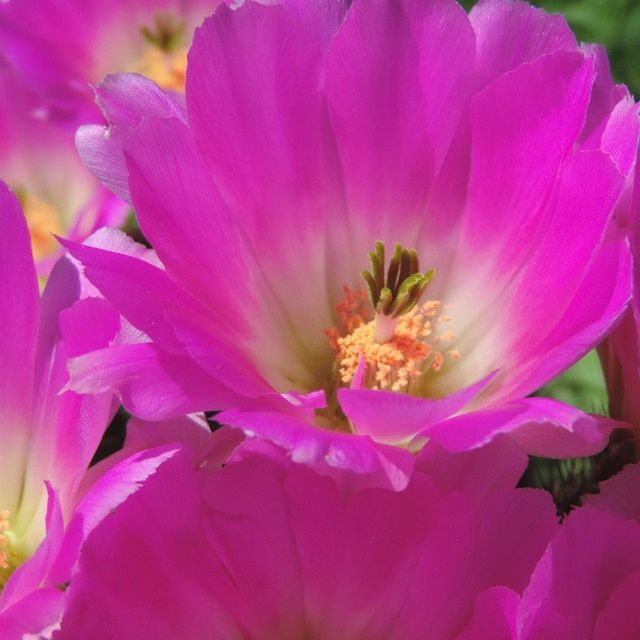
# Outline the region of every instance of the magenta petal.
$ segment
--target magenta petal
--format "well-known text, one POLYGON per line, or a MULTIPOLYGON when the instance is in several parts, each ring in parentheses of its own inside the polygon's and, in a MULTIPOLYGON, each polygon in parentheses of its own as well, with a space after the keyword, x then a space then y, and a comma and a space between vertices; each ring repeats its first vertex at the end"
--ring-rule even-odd
POLYGON ((149 342, 116 346, 99 350, 69 360, 70 381, 67 387, 77 393, 103 393, 113 389, 120 395, 125 406, 134 414, 144 419, 157 420, 208 409, 232 406, 240 400, 239 396, 210 376, 187 357, 163 352, 149 342))
POLYGON ((599 612, 594 629, 593 640, 608 640, 627 639, 631 640, 640 637, 640 609, 637 605, 637 596, 640 591, 640 570, 622 580, 608 598, 605 605, 599 612))
MULTIPOLYGON (((583 507, 571 514, 535 569, 529 585, 524 594, 519 613, 519 627, 521 640, 546 640, 550 638, 631 638, 636 636, 594 636, 593 631, 599 611, 609 616, 614 611, 606 611, 607 599, 613 594, 613 600, 609 605, 614 609, 625 600, 614 592, 618 585, 636 586, 640 570, 640 522, 626 521, 617 516, 583 507)), ((637 622, 637 615, 631 614, 630 622, 637 622)))
POLYGON ((234 348, 233 341, 227 342, 228 334, 220 336, 210 333, 206 334, 191 327, 185 326, 182 315, 168 313, 168 319, 175 324, 175 335, 195 362, 211 375, 223 384, 243 396, 252 397, 272 393, 272 389, 260 375, 251 362, 247 360, 241 352, 234 348))
POLYGON ((164 464, 180 451, 179 447, 166 445, 136 453, 104 473, 89 489, 76 506, 71 520, 67 526, 58 555, 46 579, 52 584, 65 584, 70 580, 72 568, 76 561, 81 545, 94 528, 120 504, 141 487, 146 479, 152 475, 164 464))
POLYGON ((517 612, 521 597, 515 592, 505 587, 493 587, 478 594, 475 604, 473 617, 462 633, 456 636, 456 640, 486 640, 490 638, 494 640, 513 640, 517 639, 516 622, 517 612))
POLYGON ((360 435, 368 435, 377 442, 387 444, 400 446, 405 445, 420 432, 425 430, 431 424, 442 421, 458 412, 480 393, 496 374, 492 373, 473 385, 440 399, 429 399, 385 391, 365 389, 338 389, 338 398, 342 408, 354 427, 356 433, 360 435))
POLYGON ((568 321, 574 324, 610 303, 618 305, 618 310, 611 309, 608 314, 609 324, 621 313, 629 295, 630 266, 625 258, 623 245, 611 246, 603 248, 604 255, 598 256, 598 249, 623 184, 623 179, 609 158, 599 151, 585 151, 576 155, 562 173, 553 214, 548 223, 543 240, 529 257, 521 273, 522 281, 511 301, 509 311, 513 325, 513 339, 518 350, 525 353, 536 348, 535 336, 542 336, 556 326, 566 313, 568 321), (602 302, 589 291, 593 278, 602 293, 602 302), (588 264, 590 269, 601 269, 603 273, 595 273, 585 279, 585 268, 588 264), (550 305, 541 305, 533 302, 545 298, 554 302, 550 305), (583 297, 576 300, 576 309, 571 305, 579 290, 583 297), (581 216, 571 215, 576 207, 580 208, 581 216), (562 239, 569 237, 573 239, 569 247, 562 239), (594 259, 598 260, 597 268, 591 265, 594 259))
POLYGON ((516 443, 507 436, 502 435, 495 438, 489 443, 479 448, 457 454, 450 454, 434 441, 429 441, 417 456, 416 470, 427 474, 443 493, 457 491, 462 493, 469 499, 480 502, 496 491, 509 489, 517 485, 525 470, 528 462, 528 457, 516 443))
POLYGON ((86 125, 81 127, 76 134, 76 146, 83 161, 107 187, 126 201, 131 202, 129 191, 128 174, 123 153, 123 146, 127 136, 139 126, 144 119, 152 116, 164 118, 173 117, 186 120, 186 114, 178 94, 163 91, 149 79, 136 74, 117 74, 108 76, 96 89, 97 100, 110 124, 109 128, 99 125, 86 125))
POLYGON ((71 358, 80 355, 108 346, 115 337, 120 329, 120 316, 109 302, 100 298, 87 298, 77 302, 60 313, 58 320, 61 334, 65 344, 66 355, 71 358))
POLYGON ((577 51, 578 45, 564 17, 559 15, 551 15, 526 3, 509 0, 481 0, 472 9, 469 16, 476 35, 478 66, 486 81, 490 81, 502 74, 523 64, 532 61, 541 56, 561 50, 577 51))
POLYGON ((412 241, 397 234, 399 224, 415 232, 420 224, 425 202, 438 168, 443 160, 473 87, 474 49, 473 31, 463 10, 452 0, 435 0, 425 3, 364 0, 354 2, 331 47, 326 63, 325 89, 342 164, 350 208, 370 226, 372 234, 385 238, 392 233, 383 223, 392 215, 396 241, 412 241))
POLYGON ((611 112, 601 136, 599 148, 613 159, 620 174, 628 176, 633 168, 637 158, 637 142, 640 124, 638 116, 639 108, 631 96, 625 96, 616 105, 611 112))
POLYGON ((46 486, 48 496, 46 520, 46 536, 32 557, 17 568, 3 589, 0 599, 0 611, 10 607, 36 590, 45 583, 51 568, 56 559, 62 542, 64 526, 62 512, 58 496, 48 482, 46 486))
POLYGON ((0 637, 9 640, 14 640, 30 638, 48 638, 40 633, 55 626, 63 613, 65 593, 59 588, 44 588, 35 591, 4 611, 0 612, 0 637))
POLYGON ((596 495, 586 494, 583 499, 584 504, 597 509, 614 513, 626 518, 640 522, 640 464, 628 464, 622 471, 599 485, 600 493, 596 495))
POLYGON ((541 212, 555 183, 562 161, 568 157, 584 123, 594 76, 593 62, 576 53, 558 52, 516 69, 500 77, 474 98, 472 105, 472 149, 470 181, 465 223, 465 256, 470 265, 478 265, 478 255, 485 255, 489 246, 504 266, 524 258, 521 246, 529 246, 539 230, 541 212))
MULTIPOLYGON (((190 453, 174 454, 145 482, 131 495, 114 492, 115 504, 122 503, 112 514, 100 513, 102 504, 107 505, 100 493, 95 494, 99 520, 91 526, 68 594, 69 600, 59 634, 60 639, 91 638, 95 640, 149 638, 166 639, 176 636, 190 638, 205 637, 217 628, 210 621, 220 607, 210 589, 201 587, 200 578, 216 576, 225 569, 222 565, 209 562, 207 554, 198 553, 206 541, 206 534, 199 528, 201 499, 198 475, 194 471, 190 453), (109 619, 108 624, 91 610, 98 601, 109 619), (121 615, 121 606, 126 602, 129 611, 136 611, 135 615, 121 615), (87 570, 91 573, 95 568, 101 575, 87 580, 87 570), (124 538, 125 544, 126 553, 118 553, 118 545, 124 538), (157 561, 170 550, 171 560, 157 561), (124 575, 135 576, 135 581, 123 580, 124 575), (106 551, 109 561, 99 558, 106 551), (157 607, 164 611, 160 616, 157 607)), ((136 482, 136 464, 121 469, 136 482)), ((80 527, 76 532, 79 540, 85 535, 80 527)))
POLYGON ((433 440, 452 452, 464 451, 484 445, 501 433, 508 434, 530 455, 558 458, 589 456, 603 450, 611 430, 621 425, 615 421, 602 416, 591 415, 569 406, 546 398, 529 398, 499 407, 456 416, 427 428, 423 435, 433 440))
POLYGON ((631 297, 632 289, 632 258, 626 241, 606 244, 594 259, 578 287, 563 316, 550 333, 534 346, 536 339, 536 323, 523 327, 518 356, 524 361, 505 382, 501 391, 501 397, 512 397, 532 392, 581 358, 605 337, 607 333, 621 316, 631 297))
POLYGON ((323 181, 331 142, 320 83, 321 57, 330 37, 339 24, 341 3, 323 2, 290 2, 294 10, 278 6, 265 7, 255 2, 248 2, 235 12, 221 6, 196 32, 189 56, 186 91, 189 122, 202 149, 209 158, 222 192, 227 200, 242 205, 243 215, 269 211, 273 213, 268 219, 280 229, 278 219, 284 210, 291 211, 294 202, 296 219, 305 226, 317 227, 312 199, 333 186, 330 181, 323 181))
POLYGON ((141 227, 156 250, 171 277, 175 280, 192 296, 227 321, 227 331, 243 330, 242 321, 247 315, 247 305, 251 305, 250 275, 254 267, 249 257, 250 253, 241 238, 237 220, 232 217, 217 190, 210 170, 195 143, 188 128, 177 120, 148 120, 128 142, 125 150, 130 174, 131 193, 141 227))
POLYGON ((209 330, 214 330, 215 325, 207 318, 207 311, 173 282, 164 271, 140 258, 81 244, 64 243, 71 254, 82 263, 85 275, 120 313, 135 326, 146 333, 163 349, 175 353, 183 353, 185 348, 176 340, 174 327, 167 321, 167 315, 172 309, 179 310, 182 321, 203 325, 209 330))
POLYGON ((293 461, 313 467, 320 473, 335 475, 335 470, 350 470, 354 485, 379 486, 400 490, 406 486, 414 465, 414 458, 408 451, 395 447, 376 443, 366 436, 359 436, 320 429, 296 417, 259 408, 241 409, 226 410, 216 417, 220 422, 243 429, 248 436, 258 436, 276 444, 287 452, 293 461))
POLYGON ((3 447, 10 451, 10 444, 14 438, 9 431, 17 432, 15 420, 24 421, 29 415, 33 391, 34 359, 39 318, 39 297, 37 279, 32 257, 30 241, 25 220, 17 199, 8 189, 4 183, 0 183, 0 280, 2 284, 2 295, 0 301, 0 377, 0 410, 3 447))
POLYGON ((60 638, 204 638, 348 638, 373 640, 439 638, 454 639, 467 627, 471 632, 491 620, 496 631, 511 628, 517 596, 557 525, 549 494, 539 491, 510 489, 495 493, 486 511, 460 494, 442 495, 424 474, 416 472, 403 492, 372 488, 348 493, 337 483, 275 452, 268 457, 254 453, 216 469, 194 466, 187 452, 174 456, 135 493, 96 527, 84 544, 68 595, 68 604, 61 625, 60 638))
POLYGON ((210 429, 206 420, 202 414, 192 414, 158 422, 149 422, 132 417, 127 421, 125 449, 131 451, 141 451, 148 448, 165 444, 176 443, 185 444, 197 451, 203 450, 211 435, 210 429))

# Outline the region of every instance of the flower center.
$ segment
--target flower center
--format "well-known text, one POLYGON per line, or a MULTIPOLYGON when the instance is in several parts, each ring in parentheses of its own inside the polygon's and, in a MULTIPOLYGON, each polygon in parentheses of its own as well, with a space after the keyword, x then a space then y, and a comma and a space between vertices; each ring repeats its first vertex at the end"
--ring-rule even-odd
POLYGON ((37 261, 52 254, 58 249, 58 244, 53 234, 63 234, 60 214, 52 204, 32 193, 18 190, 20 199, 25 215, 29 230, 34 257, 37 261))
POLYGON ((326 331, 336 355, 336 386, 362 387, 425 395, 424 384, 429 373, 440 371, 448 359, 455 360, 460 359, 460 353, 452 347, 456 335, 445 326, 451 319, 446 313, 450 307, 437 300, 419 301, 435 275, 435 270, 431 269, 424 273, 420 272, 416 250, 406 250, 396 243, 393 255, 385 273, 385 251, 383 243, 377 242, 375 252, 370 254, 372 270, 361 273, 368 287, 368 298, 365 290, 353 291, 345 286, 345 298, 335 307, 340 325, 326 331))
POLYGON ((2 590, 13 572, 25 559, 15 550, 15 537, 11 531, 10 514, 9 510, 0 510, 0 591, 2 590))
POLYGON ((132 70, 147 76, 162 88, 183 92, 185 87, 187 59, 187 48, 183 47, 184 26, 182 22, 164 14, 156 14, 153 27, 141 27, 141 33, 147 44, 147 48, 132 70))

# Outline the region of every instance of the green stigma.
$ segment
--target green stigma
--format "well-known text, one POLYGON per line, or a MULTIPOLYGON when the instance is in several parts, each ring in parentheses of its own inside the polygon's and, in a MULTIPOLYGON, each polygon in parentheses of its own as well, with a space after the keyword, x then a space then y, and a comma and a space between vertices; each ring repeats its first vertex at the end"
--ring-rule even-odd
POLYGON ((143 37, 148 43, 162 51, 169 53, 177 48, 183 40, 184 25, 183 21, 175 20, 169 15, 159 13, 154 16, 154 28, 150 28, 145 26, 141 27, 141 32, 143 37))
POLYGON ((394 246, 394 251, 385 274, 385 248, 383 242, 377 240, 374 252, 370 252, 371 271, 363 271, 362 275, 367 285, 371 302, 377 314, 396 318, 408 312, 415 307, 435 275, 435 269, 431 269, 424 273, 420 273, 418 255, 415 249, 404 249, 398 242, 394 246))

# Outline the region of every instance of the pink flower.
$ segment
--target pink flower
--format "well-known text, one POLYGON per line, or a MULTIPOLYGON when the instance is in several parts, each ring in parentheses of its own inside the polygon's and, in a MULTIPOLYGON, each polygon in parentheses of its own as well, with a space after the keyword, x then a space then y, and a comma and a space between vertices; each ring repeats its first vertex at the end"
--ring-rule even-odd
POLYGON ((430 444, 422 466, 403 493, 374 488, 346 494, 334 480, 322 477, 272 448, 270 455, 240 451, 221 469, 194 463, 192 450, 184 450, 162 465, 142 487, 97 526, 85 541, 69 591, 67 605, 57 638, 217 638, 301 638, 367 640, 422 638, 515 638, 515 611, 531 570, 557 526, 549 496, 539 491, 512 488, 523 462, 505 440, 484 451, 450 456, 430 444), (441 469, 459 462, 462 468, 478 470, 485 483, 461 473, 455 480, 441 469))
POLYGON ((42 100, 11 70, 4 69, 0 73, 0 175, 19 197, 28 223, 32 247, 39 274, 44 276, 49 273, 61 251, 54 234, 80 241, 102 225, 119 225, 130 207, 107 191, 83 165, 76 151, 72 134, 57 125, 54 117, 45 110, 42 100))
POLYGON ((89 126, 77 135, 81 155, 109 186, 133 202, 143 231, 155 248, 164 268, 96 247, 72 247, 90 280, 149 340, 71 360, 72 387, 83 392, 115 385, 129 410, 149 420, 202 409, 226 409, 218 419, 278 443, 300 462, 385 476, 388 485, 404 486, 416 451, 429 438, 456 452, 480 446, 506 432, 534 455, 583 456, 601 449, 613 424, 550 400, 526 397, 597 344, 622 314, 630 298, 631 264, 626 242, 604 236, 635 160, 638 135, 637 108, 625 87, 613 85, 602 49, 578 46, 563 20, 512 0, 485 0, 467 16, 453 0, 354 2, 347 11, 342 3, 289 1, 278 7, 249 3, 234 11, 222 6, 197 32, 189 56, 185 109, 141 77, 113 76, 97 90, 111 127, 89 126), (182 391, 167 402, 160 392, 164 383, 182 391))
POLYGON ((634 181, 630 182, 618 219, 618 226, 622 232, 628 233, 631 248, 634 259, 633 296, 630 307, 624 315, 619 325, 612 334, 599 348, 609 396, 609 412, 611 416, 627 422, 635 433, 636 447, 640 446, 640 292, 640 265, 638 261, 640 254, 640 182, 638 178, 638 164, 634 181))
POLYGON ((633 640, 640 637, 640 613, 637 606, 637 597, 640 587, 640 465, 629 465, 619 474, 601 485, 601 494, 586 498, 586 505, 573 512, 551 543, 534 571, 529 587, 525 591, 518 616, 519 637, 523 640, 554 638, 608 640, 633 640))
POLYGON ((168 0, 109 1, 99 0, 13 0, 0 5, 0 175, 20 197, 28 220, 39 272, 46 276, 60 253, 54 234, 80 241, 102 226, 120 226, 130 208, 104 189, 78 159, 73 138, 77 125, 103 121, 91 84, 99 82, 108 72, 135 71, 146 74, 163 86, 183 91, 187 51, 195 26, 216 7, 218 0, 190 0, 183 2, 168 0))
MULTIPOLYGON (((70 355, 107 344, 100 333, 105 323, 103 313, 96 317, 93 327, 75 328, 73 318, 79 305, 100 306, 100 301, 76 302, 79 295, 78 272, 66 261, 59 262, 54 270, 41 300, 24 217, 16 200, 4 184, 0 184, 0 279, 4 288, 0 303, 0 426, 2 444, 0 496, 0 618, 13 615, 14 607, 22 607, 22 601, 41 585, 60 545, 64 526, 73 512, 85 472, 112 414, 112 395, 108 393, 97 396, 80 396, 72 392, 61 393, 67 380, 66 361, 70 355), (66 342, 60 334, 66 331, 68 335, 66 342)), ((55 608, 55 598, 48 603, 55 608)))
POLYGON ((44 96, 53 109, 74 123, 101 122, 100 112, 95 106, 91 85, 98 83, 105 75, 118 71, 138 72, 147 75, 164 87, 183 91, 187 52, 195 27, 219 5, 219 0, 13 0, 0 6, 0 41, 3 54, 33 89, 44 96))

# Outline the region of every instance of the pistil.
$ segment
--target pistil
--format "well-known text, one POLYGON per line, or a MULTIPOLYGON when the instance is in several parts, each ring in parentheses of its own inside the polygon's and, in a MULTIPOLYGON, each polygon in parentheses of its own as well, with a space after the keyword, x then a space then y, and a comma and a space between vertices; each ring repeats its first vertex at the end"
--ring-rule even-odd
POLYGON ((435 274, 435 270, 431 269, 424 273, 420 272, 417 251, 404 249, 400 244, 395 244, 392 257, 385 275, 385 251, 384 244, 378 240, 374 251, 369 254, 372 267, 370 272, 363 270, 362 275, 368 287, 370 300, 374 310, 376 325, 374 338, 379 343, 388 342, 394 336, 400 317, 409 312, 416 306, 435 274))
POLYGON ((150 78, 162 88, 183 92, 186 78, 187 51, 184 45, 184 23, 164 14, 156 14, 154 21, 154 27, 141 27, 142 35, 148 46, 133 70, 150 78))

